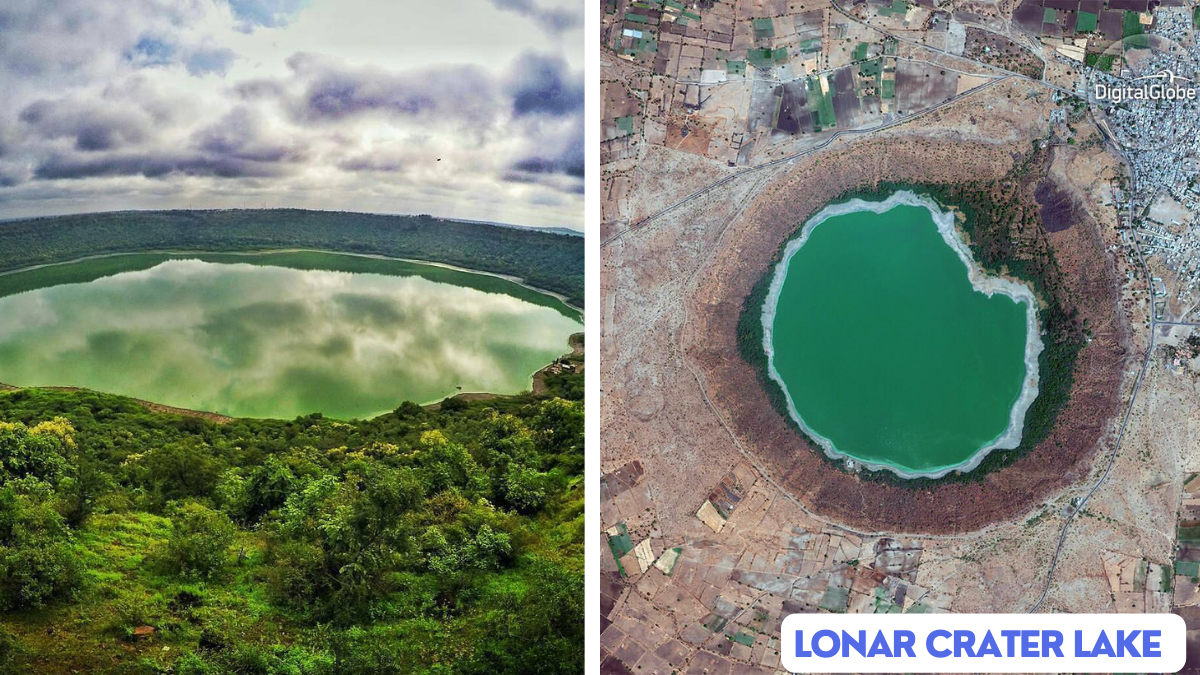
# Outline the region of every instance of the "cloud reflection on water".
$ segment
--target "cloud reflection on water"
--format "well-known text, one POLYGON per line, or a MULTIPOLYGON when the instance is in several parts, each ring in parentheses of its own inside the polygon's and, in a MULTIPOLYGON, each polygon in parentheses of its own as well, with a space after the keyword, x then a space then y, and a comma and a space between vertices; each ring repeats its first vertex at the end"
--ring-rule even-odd
POLYGON ((216 411, 237 416, 289 417, 318 411, 334 417, 367 416, 395 408, 403 400, 427 402, 461 390, 512 393, 529 388, 529 375, 566 350, 566 337, 581 327, 577 320, 512 297, 411 277, 207 263, 190 260, 167 262, 149 270, 125 273, 83 284, 52 287, 0 299, 0 381, 23 385, 74 385, 129 395, 177 406, 216 411))

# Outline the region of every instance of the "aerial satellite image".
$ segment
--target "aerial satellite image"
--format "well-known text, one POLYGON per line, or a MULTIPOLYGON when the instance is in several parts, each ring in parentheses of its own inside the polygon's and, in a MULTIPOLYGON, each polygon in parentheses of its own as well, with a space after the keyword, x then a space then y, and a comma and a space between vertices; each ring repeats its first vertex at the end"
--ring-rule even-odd
POLYGON ((600 655, 603 673, 769 673, 781 671, 780 622, 792 613, 1175 613, 1188 624, 1188 672, 1200 672, 1200 192, 1200 9, 1190 0, 606 0, 602 8, 601 39, 601 520, 591 531, 601 544, 600 655))

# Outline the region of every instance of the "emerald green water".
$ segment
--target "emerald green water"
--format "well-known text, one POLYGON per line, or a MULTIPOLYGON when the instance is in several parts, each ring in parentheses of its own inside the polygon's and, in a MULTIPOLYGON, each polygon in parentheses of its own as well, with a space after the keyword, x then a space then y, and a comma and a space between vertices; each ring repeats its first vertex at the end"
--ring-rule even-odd
POLYGON ((131 396, 169 405, 239 416, 288 418, 316 412, 339 418, 369 417, 393 409, 405 400, 427 403, 461 391, 516 393, 530 388, 532 373, 567 351, 567 336, 582 329, 578 315, 558 301, 505 280, 426 265, 307 252, 247 256, 223 255, 177 260, 163 254, 143 254, 91 260, 0 277, 0 382, 24 386, 75 386, 131 396))
POLYGON ((943 238, 927 208, 898 204, 881 214, 863 210, 834 216, 813 227, 789 261, 779 294, 768 340, 774 351, 771 362, 805 428, 832 443, 838 454, 912 474, 929 474, 968 463, 976 453, 1005 433, 1026 376, 1027 305, 999 292, 989 297, 972 286, 965 263, 943 238))

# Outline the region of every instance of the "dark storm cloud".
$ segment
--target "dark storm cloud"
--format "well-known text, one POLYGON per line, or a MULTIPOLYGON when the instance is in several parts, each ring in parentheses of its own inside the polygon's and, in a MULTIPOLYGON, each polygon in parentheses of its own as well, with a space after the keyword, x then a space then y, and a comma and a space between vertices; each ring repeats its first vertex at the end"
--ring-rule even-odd
POLYGON ((582 157, 565 156, 555 158, 531 157, 516 161, 511 168, 517 172, 528 174, 560 173, 579 178, 584 178, 584 168, 582 157))
POLYGON ((582 11, 570 11, 559 8, 544 7, 531 0, 492 0, 492 4, 499 9, 516 13, 529 19, 549 32, 556 33, 580 27, 584 21, 582 11))
MULTIPOLYGON (((0 0, 0 217, 111 208, 279 203, 405 211, 409 209, 502 220, 569 219, 582 171, 582 151, 570 127, 583 113, 583 74, 554 52, 564 46, 538 32, 579 27, 582 14, 559 10, 568 0, 485 0, 478 16, 462 17, 513 37, 499 62, 486 51, 447 40, 451 64, 425 65, 442 38, 411 44, 411 35, 375 60, 359 46, 345 48, 302 15, 310 0, 0 0), (513 58, 515 44, 539 45, 543 52, 530 51, 513 58), (548 211, 527 207, 555 201, 562 207, 548 211), (513 15, 497 15, 489 2, 513 15), (315 53, 295 53, 297 44, 315 53)), ((324 0, 313 12, 347 11, 373 17, 370 1, 324 0)), ((379 36, 364 30, 365 41, 379 36)))
POLYGON ((285 175, 288 169, 276 164, 224 156, 214 156, 197 153, 182 153, 175 155, 164 153, 131 153, 127 154, 108 154, 101 156, 53 155, 41 162, 34 171, 35 178, 43 180, 57 180, 120 176, 140 176, 148 178, 164 178, 175 175, 218 177, 222 178, 275 177, 285 175))
POLYGON ((582 118, 578 117, 561 120, 552 127, 540 119, 527 120, 530 129, 525 132, 526 137, 539 139, 537 143, 530 144, 531 150, 508 166, 504 179, 513 182, 534 182, 542 184, 563 185, 562 176, 573 180, 566 186, 568 190, 574 192, 577 186, 582 186, 585 168, 584 133, 582 118))
POLYGON ((127 114, 95 104, 64 100, 38 100, 25 107, 19 114, 18 119, 34 133, 44 139, 75 138, 74 147, 82 151, 103 151, 140 143, 149 136, 148 119, 138 111, 131 111, 127 114))
POLYGON ((239 106, 214 124, 197 132, 193 138, 193 147, 208 156, 262 163, 297 161, 305 157, 306 145, 293 138, 281 139, 273 138, 270 126, 258 110, 244 106, 239 106))
POLYGON ((495 80, 485 69, 474 66, 447 66, 402 73, 395 73, 375 68, 354 67, 332 60, 308 54, 297 54, 287 62, 302 87, 302 93, 293 106, 294 115, 303 120, 337 120, 372 112, 428 121, 457 121, 478 125, 488 125, 495 116, 498 92, 495 80))
POLYGON ((160 63, 168 53, 177 50, 177 45, 168 36, 203 15, 208 3, 202 0, 4 0, 0 4, 0 67, 6 75, 29 78, 61 74, 102 73, 118 60, 144 60, 149 63, 160 63))
POLYGON ((511 68, 512 73, 508 79, 508 86, 513 93, 513 111, 518 116, 541 114, 562 116, 582 113, 584 103, 584 85, 582 73, 572 72, 562 58, 545 54, 527 53, 521 56, 511 68))

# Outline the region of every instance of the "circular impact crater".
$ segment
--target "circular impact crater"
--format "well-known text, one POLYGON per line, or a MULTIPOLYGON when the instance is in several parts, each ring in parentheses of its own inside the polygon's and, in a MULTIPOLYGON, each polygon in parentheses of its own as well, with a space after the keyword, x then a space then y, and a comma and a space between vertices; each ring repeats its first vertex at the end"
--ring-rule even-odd
POLYGON ((901 190, 883 201, 853 200, 827 206, 809 219, 785 248, 762 307, 763 344, 769 377, 781 388, 790 418, 832 458, 892 472, 904 478, 938 477, 975 468, 992 451, 1019 447, 1026 412, 1038 394, 1038 358, 1042 351, 1035 295, 1026 284, 984 274, 954 228, 954 217, 927 198, 901 190))

